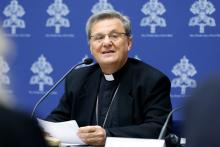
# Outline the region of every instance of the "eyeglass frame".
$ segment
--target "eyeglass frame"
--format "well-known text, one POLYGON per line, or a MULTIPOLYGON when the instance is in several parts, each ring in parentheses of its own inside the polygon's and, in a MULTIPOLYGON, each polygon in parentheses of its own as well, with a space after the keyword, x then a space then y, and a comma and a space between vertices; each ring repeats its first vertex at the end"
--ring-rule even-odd
POLYGON ((102 43, 107 35, 109 39, 113 42, 119 41, 117 40, 119 39, 123 36, 122 35, 129 37, 130 35, 128 33, 124 32, 111 32, 107 34, 98 33, 94 35, 90 35, 90 41, 92 37, 93 38, 98 38, 96 39, 91 40, 98 43, 102 43), (116 35, 115 37, 113 36, 116 35))

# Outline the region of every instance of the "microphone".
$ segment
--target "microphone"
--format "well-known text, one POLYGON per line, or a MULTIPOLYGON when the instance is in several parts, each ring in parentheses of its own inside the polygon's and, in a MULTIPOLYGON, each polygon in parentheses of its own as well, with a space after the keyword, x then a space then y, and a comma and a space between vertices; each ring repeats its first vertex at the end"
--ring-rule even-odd
POLYGON ((167 129, 167 126, 170 119, 173 113, 182 109, 183 108, 185 107, 183 106, 179 107, 178 107, 174 109, 169 113, 163 126, 160 132, 158 139, 164 139, 167 129))
POLYGON ((165 143, 167 147, 181 147, 181 138, 174 134, 169 134, 169 135, 165 137, 165 143))
POLYGON ((34 116, 36 109, 43 100, 57 87, 66 77, 71 71, 75 69, 79 66, 84 64, 87 65, 91 64, 93 61, 93 59, 89 58, 87 58, 83 60, 84 61, 73 66, 54 84, 42 97, 38 100, 33 109, 31 116, 32 117, 34 116))
MULTIPOLYGON (((89 58, 87 58, 83 60, 83 64, 88 65, 93 63, 93 59, 89 58)), ((78 66, 77 64, 76 66, 78 66)))

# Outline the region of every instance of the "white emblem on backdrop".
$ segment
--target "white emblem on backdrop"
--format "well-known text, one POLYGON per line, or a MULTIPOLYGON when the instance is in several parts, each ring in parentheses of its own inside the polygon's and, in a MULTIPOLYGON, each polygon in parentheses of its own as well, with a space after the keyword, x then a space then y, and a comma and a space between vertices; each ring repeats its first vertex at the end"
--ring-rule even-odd
POLYGON ((190 9, 190 10, 195 16, 191 18, 190 17, 189 26, 199 26, 199 31, 200 33, 204 33, 205 31, 205 27, 208 26, 212 27, 216 26, 214 18, 208 16, 215 12, 215 10, 214 5, 210 2, 206 0, 199 0, 195 2, 194 2, 190 9))
POLYGON ((156 27, 166 27, 166 20, 163 18, 159 16, 163 15, 166 11, 166 10, 164 6, 161 2, 158 2, 158 0, 150 0, 150 1, 143 5, 142 9, 140 10, 146 15, 148 16, 146 17, 144 17, 141 21, 140 25, 143 27, 148 26, 150 27, 150 33, 155 33, 156 31, 156 27))
POLYGON ((25 22, 21 17, 23 17, 25 14, 24 8, 19 4, 17 0, 12 0, 9 5, 8 5, 4 8, 3 13, 7 18, 8 16, 8 19, 3 20, 3 28, 11 28, 11 34, 7 34, 8 36, 19 37, 30 37, 30 35, 28 34, 17 34, 16 30, 18 29, 16 28, 24 29, 26 27, 25 22))
POLYGON ((189 26, 192 27, 198 26, 199 28, 199 34, 190 34, 190 37, 220 37, 220 34, 206 34, 205 31, 205 27, 214 27, 216 26, 215 19, 210 16, 211 15, 216 11, 215 7, 214 6, 210 1, 204 0, 198 0, 193 3, 190 9, 190 11, 196 16, 191 17, 189 21, 189 26))
POLYGON ((195 88, 197 87, 197 83, 196 82, 192 77, 194 77, 197 72, 193 64, 189 63, 189 61, 186 56, 183 56, 183 58, 179 60, 181 61, 175 65, 174 66, 172 70, 172 73, 178 78, 174 78, 171 83, 171 87, 174 88, 178 88, 178 86, 181 90, 181 91, 180 95, 173 95, 173 97, 182 97, 186 95, 186 89, 189 88, 195 88))
POLYGON ((148 2, 143 5, 141 11, 147 16, 141 19, 140 26, 143 27, 150 27, 150 33, 149 35, 143 34, 142 33, 142 37, 171 37, 174 35, 170 34, 156 34, 156 27, 165 27, 167 26, 166 21, 165 19, 161 17, 166 11, 166 10, 163 4, 157 0, 149 0, 148 2))
MULTIPOLYGON (((1 68, 0 73, 0 87, 5 87, 6 85, 10 85, 10 79, 8 75, 7 74, 10 70, 10 68, 8 64, 1 55, 0 57, 0 70, 1 68)), ((4 88, 5 90, 5 92, 10 93, 12 93, 12 91, 6 88, 4 88)))
POLYGON ((53 69, 51 65, 46 59, 44 56, 45 55, 41 55, 38 59, 38 60, 33 63, 31 67, 31 71, 32 71, 34 75, 30 78, 30 84, 33 85, 38 85, 38 90, 36 91, 30 91, 30 93, 39 94, 44 94, 46 92, 44 86, 47 85, 52 86, 54 83, 52 77, 48 75, 51 74, 53 71, 53 69))
POLYGON ((135 55, 134 58, 141 61, 140 57, 137 55, 135 55))
POLYGON ((55 27, 55 34, 48 34, 45 36, 50 37, 73 37, 73 34, 62 34, 61 36, 61 27, 69 28, 70 26, 70 21, 66 18, 64 17, 67 16, 70 12, 70 11, 67 5, 63 3, 63 0, 54 0, 54 3, 53 3, 48 7, 47 12, 51 17, 47 19, 46 23, 46 27, 55 27))
POLYGON ((92 8, 91 12, 94 13, 95 13, 105 10, 114 10, 113 6, 109 3, 108 4, 107 0, 99 0, 99 2, 95 4, 92 8))

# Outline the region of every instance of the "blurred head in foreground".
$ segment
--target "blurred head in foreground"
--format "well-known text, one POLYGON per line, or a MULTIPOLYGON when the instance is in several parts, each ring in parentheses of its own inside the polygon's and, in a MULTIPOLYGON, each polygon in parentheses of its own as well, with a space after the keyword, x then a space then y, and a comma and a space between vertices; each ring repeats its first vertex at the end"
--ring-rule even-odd
POLYGON ((11 97, 7 93, 4 87, 4 84, 1 82, 5 79, 5 75, 3 75, 4 71, 3 73, 4 63, 2 62, 10 52, 11 47, 11 43, 9 41, 6 37, 1 27, 0 28, 0 105, 3 105, 9 107, 13 106, 13 102, 11 97))
MULTIPOLYGON (((43 134, 36 121, 14 109, 9 109, 12 105, 13 104, 9 97, 7 92, 4 90, 3 86, 1 86, 0 89, 0 119, 1 117, 0 126, 0 147, 47 147, 43 134)), ((9 45, 10 45, 3 32, 1 28, 0 29, 0 58, 5 58, 6 54, 10 53, 9 52, 9 45)), ((0 86, 4 84, 1 83, 4 78, 5 78, 2 71, 4 68, 3 63, 0 63, 0 86)))
POLYGON ((198 89, 194 94, 192 98, 188 103, 186 111, 186 144, 187 147, 215 147, 220 146, 220 138, 219 140, 220 132, 220 75, 211 78, 199 88, 198 89))

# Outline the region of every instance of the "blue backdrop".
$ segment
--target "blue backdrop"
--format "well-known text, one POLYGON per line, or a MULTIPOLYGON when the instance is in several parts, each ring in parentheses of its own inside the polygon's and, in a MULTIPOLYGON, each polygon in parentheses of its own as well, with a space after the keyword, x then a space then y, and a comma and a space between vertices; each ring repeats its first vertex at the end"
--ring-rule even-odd
MULTIPOLYGON (((137 58, 163 71, 170 79, 172 83, 172 88, 171 95, 173 107, 181 106, 185 99, 190 96, 190 91, 195 89, 199 85, 201 80, 215 72, 219 71, 219 67, 220 63, 218 57, 220 54, 219 48, 220 40, 220 0, 174 0, 89 0, 45 0, 41 1, 31 0, 0 0, 0 22, 7 34, 8 38, 12 39, 16 45, 15 55, 11 63, 4 58, 1 62, 6 67, 4 74, 7 80, 3 80, 2 83, 9 86, 8 91, 14 94, 18 103, 18 107, 27 111, 31 111, 34 105, 41 96, 73 65, 80 62, 84 57, 91 57, 87 42, 85 31, 85 23, 90 15, 104 9, 115 9, 129 16, 132 22, 133 36, 133 46, 129 56, 137 58)), ((37 108, 37 115, 43 117, 49 113, 57 104, 63 91, 63 83, 37 108)), ((178 113, 173 116, 175 120, 181 119, 181 115, 178 113)))

